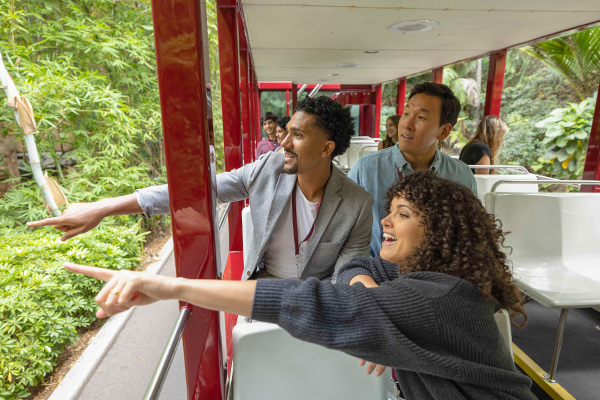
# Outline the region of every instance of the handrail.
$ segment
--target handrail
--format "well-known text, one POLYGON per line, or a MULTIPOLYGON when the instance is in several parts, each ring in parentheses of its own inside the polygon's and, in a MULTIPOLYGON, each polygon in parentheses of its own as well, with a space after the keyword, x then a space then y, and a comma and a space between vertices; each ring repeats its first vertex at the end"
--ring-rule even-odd
POLYGON ((496 188, 502 184, 532 184, 543 185, 547 184, 570 185, 600 185, 600 181, 590 180, 560 180, 552 181, 551 183, 537 180, 500 180, 495 183, 492 187, 490 192, 492 193, 495 192, 496 188))
POLYGON ((224 212, 219 223, 219 233, 222 231, 225 221, 231 208, 231 203, 228 203, 224 212))
POLYGON ((507 170, 511 172, 519 173, 524 174, 529 174, 529 171, 525 168, 521 166, 515 165, 469 165, 469 168, 474 169, 492 169, 507 170))
POLYGON ((142 400, 154 400, 158 399, 165 379, 170 367, 184 329, 188 319, 191 314, 191 305, 185 304, 181 309, 177 320, 158 363, 145 394, 142 400))

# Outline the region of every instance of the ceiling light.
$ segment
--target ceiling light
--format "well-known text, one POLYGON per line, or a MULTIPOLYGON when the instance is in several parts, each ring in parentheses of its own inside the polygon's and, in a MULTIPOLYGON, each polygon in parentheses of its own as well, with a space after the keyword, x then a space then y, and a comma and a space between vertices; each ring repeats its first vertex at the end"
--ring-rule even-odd
POLYGON ((379 52, 380 51, 374 50, 366 50, 368 51, 364 51, 364 53, 369 54, 375 54, 379 52))
POLYGON ((349 62, 347 63, 342 63, 337 65, 338 68, 358 68, 363 66, 360 64, 349 62))
POLYGON ((319 82, 327 82, 331 80, 327 79, 317 79, 314 81, 319 82))
POLYGON ((336 73, 333 73, 328 75, 331 77, 334 77, 340 75, 336 73))
POLYGON ((430 20, 410 20, 396 23, 391 25, 387 27, 387 30, 394 33, 404 33, 402 34, 421 32, 432 30, 440 24, 438 22, 430 20))

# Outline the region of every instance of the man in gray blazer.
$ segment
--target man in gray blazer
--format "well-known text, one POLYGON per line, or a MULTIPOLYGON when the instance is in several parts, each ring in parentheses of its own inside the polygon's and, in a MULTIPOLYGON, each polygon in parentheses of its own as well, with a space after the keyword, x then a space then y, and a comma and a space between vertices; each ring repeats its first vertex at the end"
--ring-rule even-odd
MULTIPOLYGON (((308 98, 299 102, 298 107, 287 126, 289 133, 282 143, 285 154, 269 152, 253 163, 217 176, 217 198, 219 202, 232 202, 249 199, 254 234, 246 246, 250 246, 242 279, 253 277, 259 268, 258 277, 306 278, 313 277, 324 279, 331 278, 340 267, 354 257, 369 255, 372 224, 372 196, 331 164, 333 157, 344 153, 349 146, 353 130, 353 122, 348 109, 325 97, 308 98)), ((29 226, 54 226, 64 231, 62 241, 92 229, 106 216, 114 215, 143 213, 146 217, 169 212, 167 184, 139 190, 128 196, 101 200, 94 203, 73 204, 59 217, 28 223, 29 226)))

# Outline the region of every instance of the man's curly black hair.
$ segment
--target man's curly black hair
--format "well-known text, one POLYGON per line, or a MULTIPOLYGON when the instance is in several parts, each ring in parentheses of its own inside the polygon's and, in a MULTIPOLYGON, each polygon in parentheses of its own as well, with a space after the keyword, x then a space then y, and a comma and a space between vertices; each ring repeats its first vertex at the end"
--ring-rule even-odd
POLYGON ((301 111, 315 116, 315 126, 320 129, 327 135, 328 139, 335 142, 335 148, 331 155, 333 158, 344 153, 350 145, 350 140, 354 133, 354 119, 351 115, 349 107, 345 107, 330 98, 324 96, 320 96, 316 98, 306 98, 298 102, 296 112, 301 111))
POLYGON ((290 120, 290 117, 285 116, 278 119, 276 122, 279 127, 287 131, 287 124, 290 120))
POLYGON ((526 312, 520 303, 520 293, 513 281, 506 255, 502 250, 505 238, 499 221, 492 214, 488 214, 479 199, 465 186, 439 177, 430 171, 414 173, 398 181, 389 188, 385 196, 386 202, 385 209, 389 214, 392 199, 402 197, 415 206, 421 218, 421 222, 425 228, 423 240, 415 252, 399 265, 400 273, 427 271, 443 273, 461 278, 473 284, 485 301, 493 297, 500 302, 501 307, 509 311, 511 319, 520 313, 524 318, 521 324, 512 323, 517 326, 523 326, 527 320, 526 312))

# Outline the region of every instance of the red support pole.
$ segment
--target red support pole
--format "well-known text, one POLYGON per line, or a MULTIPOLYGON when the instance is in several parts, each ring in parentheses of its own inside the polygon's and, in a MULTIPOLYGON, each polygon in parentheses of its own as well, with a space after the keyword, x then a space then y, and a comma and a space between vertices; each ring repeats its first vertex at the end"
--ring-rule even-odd
POLYGON ((406 78, 400 78, 398 81, 397 102, 397 113, 398 115, 402 115, 404 110, 406 99, 406 78))
POLYGON ((382 98, 382 94, 383 86, 384 85, 380 84, 376 86, 375 100, 374 121, 374 127, 373 138, 380 138, 380 128, 381 118, 382 98))
POLYGON ((485 105, 484 110, 484 116, 493 115, 500 117, 500 113, 504 78, 506 61, 506 50, 497 52, 490 55, 485 105))
MULTIPOLYGON (((242 135, 241 124, 242 117, 241 112, 239 58, 238 9, 227 0, 217 0, 217 18, 221 91, 221 97, 223 117, 223 132, 225 167, 227 171, 239 168, 243 165, 242 135)), ((244 202, 240 201, 232 204, 228 217, 229 225, 229 244, 230 251, 243 251, 243 244, 241 212, 244 207, 244 202)))
POLYGON ((291 115, 292 113, 292 116, 295 111, 297 106, 298 96, 297 97, 298 88, 296 83, 295 82, 292 86, 292 108, 291 115))
MULTIPOLYGON (((590 135, 582 180, 600 180, 600 87, 599 87, 590 135)), ((581 186, 581 192, 600 192, 600 185, 595 186, 588 185, 584 186, 581 186)))
POLYGON ((252 162, 252 138, 251 97, 250 93, 251 93, 249 77, 248 62, 248 51, 244 49, 240 49, 240 66, 241 88, 242 113, 243 141, 243 147, 244 156, 243 158, 244 164, 252 162))
POLYGON ((443 67, 440 67, 432 70, 432 82, 433 82, 441 84, 443 83, 443 67))
POLYGON ((288 90, 286 90, 286 116, 289 117, 290 115, 289 107, 290 97, 290 91, 288 90))
MULTIPOLYGON (((152 0, 152 10, 161 110, 174 245, 174 253, 177 276, 193 279, 215 279, 217 275, 216 265, 214 199, 210 166, 209 137, 207 119, 207 102, 204 69, 205 64, 202 39, 205 30, 201 10, 201 3, 195 0, 152 0)), ((222 399, 224 387, 220 349, 218 313, 193 306, 191 315, 183 333, 183 342, 188 398, 196 400, 222 399)))

